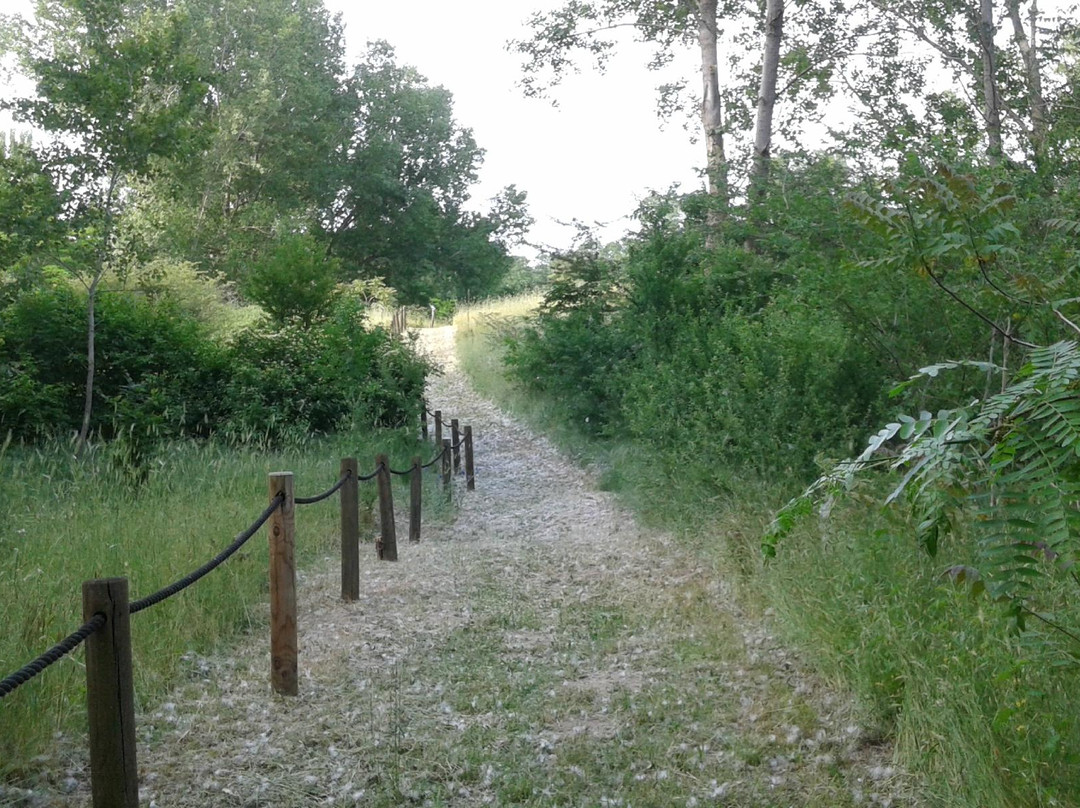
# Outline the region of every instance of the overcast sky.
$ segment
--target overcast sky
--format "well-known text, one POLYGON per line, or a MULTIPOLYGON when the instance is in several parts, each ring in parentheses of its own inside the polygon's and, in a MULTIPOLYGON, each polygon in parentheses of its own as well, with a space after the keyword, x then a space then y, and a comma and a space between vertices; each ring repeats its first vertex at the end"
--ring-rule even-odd
MULTIPOLYGON (((370 40, 385 39, 395 47, 400 61, 417 67, 432 84, 441 84, 453 93, 458 122, 473 129, 478 144, 486 150, 485 164, 474 197, 480 202, 513 183, 527 192, 531 211, 537 221, 530 238, 546 245, 565 246, 574 233, 556 221, 612 222, 605 234, 615 238, 630 224, 623 218, 650 189, 665 190, 675 182, 690 190, 702 185, 697 169, 704 163, 703 146, 694 143, 679 121, 662 130, 655 111, 657 75, 645 69, 650 50, 629 41, 612 62, 606 76, 595 75, 589 66, 550 93, 560 104, 555 109, 549 101, 525 98, 517 84, 521 76, 521 57, 506 51, 507 40, 527 38, 525 22, 532 11, 563 5, 561 0, 413 0, 408 4, 347 0, 326 0, 329 9, 341 13, 351 62, 370 40)), ((694 82, 694 53, 687 53, 676 69, 694 82)))

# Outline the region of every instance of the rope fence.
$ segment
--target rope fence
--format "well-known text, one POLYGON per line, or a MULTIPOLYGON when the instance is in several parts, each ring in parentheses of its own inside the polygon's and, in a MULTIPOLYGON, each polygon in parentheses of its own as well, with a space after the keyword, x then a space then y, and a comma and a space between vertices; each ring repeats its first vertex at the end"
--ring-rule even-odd
POLYGON ((44 653, 0 681, 1 700, 85 643, 91 782, 94 808, 137 808, 138 784, 135 748, 134 695, 129 617, 154 606, 183 591, 227 561, 264 526, 268 528, 269 542, 271 686, 277 694, 298 696, 297 612, 295 562, 295 507, 322 502, 339 493, 340 509, 342 600, 359 600, 359 483, 376 481, 380 529, 375 544, 378 560, 398 561, 392 477, 410 477, 409 541, 416 544, 421 538, 423 472, 441 463, 441 482, 447 499, 452 498, 451 466, 458 472, 464 448, 467 491, 475 490, 472 427, 460 427, 457 419, 450 420, 452 439, 444 438, 442 411, 430 412, 425 405, 421 412, 422 439, 429 440, 428 415, 434 416, 436 454, 426 463, 416 455, 408 469, 393 469, 386 454, 377 454, 372 472, 361 475, 355 458, 342 458, 338 480, 328 490, 310 497, 295 497, 292 471, 269 474, 269 502, 259 516, 216 556, 181 578, 150 595, 129 603, 127 578, 93 579, 83 582, 83 625, 44 653))

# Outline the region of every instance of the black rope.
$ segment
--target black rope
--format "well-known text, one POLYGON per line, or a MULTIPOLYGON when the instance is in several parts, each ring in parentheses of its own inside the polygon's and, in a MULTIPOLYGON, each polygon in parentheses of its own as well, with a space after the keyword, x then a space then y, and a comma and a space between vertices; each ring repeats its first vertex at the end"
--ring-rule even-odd
POLYGON ((375 478, 380 473, 383 468, 383 464, 378 464, 373 472, 367 475, 363 475, 358 477, 358 482, 362 482, 369 481, 375 478))
POLYGON ((98 613, 76 631, 31 662, 0 681, 0 698, 4 697, 39 674, 79 646, 84 640, 104 626, 107 620, 104 614, 98 613))
POLYGON ((446 452, 445 446, 432 460, 425 464, 420 467, 424 470, 433 466, 443 458, 446 452))
POLYGON ((465 439, 463 436, 457 443, 452 445, 450 448, 455 450, 460 448, 465 445, 465 439))
POLYGON ((311 497, 295 497, 294 501, 296 505, 300 505, 313 504, 327 499, 339 490, 347 482, 351 475, 351 471, 344 474, 337 482, 334 486, 325 492, 311 497))
POLYGON ((250 527, 238 535, 233 542, 213 559, 186 576, 153 594, 132 603, 129 608, 129 613, 134 614, 152 606, 182 591, 216 568, 233 554, 256 533, 284 502, 285 493, 279 493, 250 527))
POLYGON ((388 470, 392 475, 401 476, 407 476, 412 474, 413 470, 411 466, 408 470, 396 470, 392 468, 388 468, 388 470))

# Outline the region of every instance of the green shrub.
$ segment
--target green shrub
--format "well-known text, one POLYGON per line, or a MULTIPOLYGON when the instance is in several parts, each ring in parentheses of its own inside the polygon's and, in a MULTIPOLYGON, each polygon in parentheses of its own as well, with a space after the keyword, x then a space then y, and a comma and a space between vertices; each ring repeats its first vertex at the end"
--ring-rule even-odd
MULTIPOLYGON (((418 415, 427 366, 404 344, 381 329, 365 329, 362 301, 345 296, 313 327, 295 319, 277 329, 261 324, 242 329, 227 345, 210 338, 205 327, 166 296, 149 297, 131 292, 101 293, 97 313, 97 362, 92 430, 103 439, 124 439, 131 466, 138 467, 155 443, 168 438, 226 435, 233 440, 277 441, 289 435, 333 432, 353 420, 373 426, 400 426, 418 415)), ((80 425, 85 379, 85 299, 67 286, 45 287, 19 296, 0 312, 0 377, 7 382, 0 391, 0 430, 22 440, 69 435, 80 425)))

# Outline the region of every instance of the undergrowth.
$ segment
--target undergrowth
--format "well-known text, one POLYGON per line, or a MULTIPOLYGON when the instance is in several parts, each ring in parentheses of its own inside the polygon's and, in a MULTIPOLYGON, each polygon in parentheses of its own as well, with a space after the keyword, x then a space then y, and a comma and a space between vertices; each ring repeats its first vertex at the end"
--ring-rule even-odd
MULTIPOLYGON (((541 429, 550 429, 562 445, 601 470, 603 482, 647 520, 672 530, 734 587, 743 608, 770 621, 818 672, 857 699, 863 723, 895 747, 898 763, 921 777, 937 805, 983 807, 1080 805, 1080 727, 1075 694, 1080 692, 1080 666, 1065 663, 1053 637, 1036 624, 1016 634, 992 601, 976 598, 944 572, 943 561, 919 552, 916 525, 898 515, 882 513, 874 497, 854 498, 834 511, 828 521, 807 520, 793 531, 783 553, 766 563, 759 546, 773 514, 804 483, 800 481, 696 464, 681 469, 612 433, 601 438, 571 426, 558 401, 518 391, 498 372, 501 325, 465 334, 457 344, 463 366, 484 392, 541 429)), ((962 565, 965 543, 958 535, 949 551, 962 565)))

